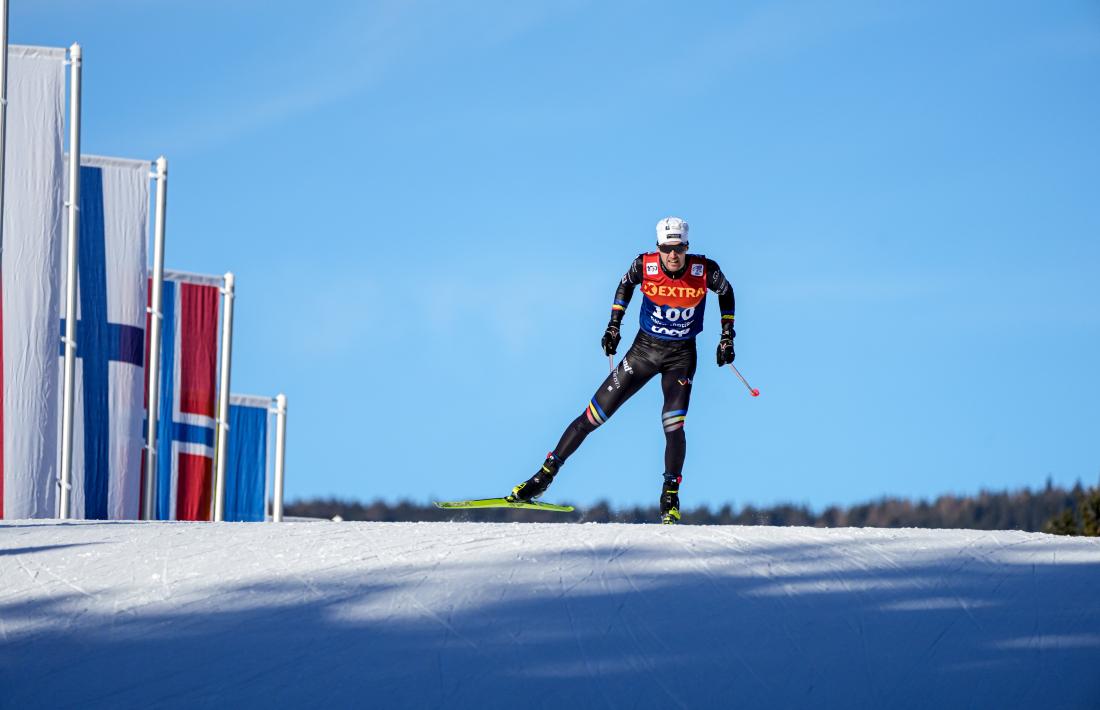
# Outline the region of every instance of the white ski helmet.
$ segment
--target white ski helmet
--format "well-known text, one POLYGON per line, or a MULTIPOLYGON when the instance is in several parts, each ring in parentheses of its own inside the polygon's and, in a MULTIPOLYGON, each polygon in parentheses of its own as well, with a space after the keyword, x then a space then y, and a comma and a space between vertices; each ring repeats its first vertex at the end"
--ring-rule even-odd
POLYGON ((689 226, 687 222, 677 217, 666 217, 658 222, 656 226, 657 242, 658 245, 687 243, 689 226))

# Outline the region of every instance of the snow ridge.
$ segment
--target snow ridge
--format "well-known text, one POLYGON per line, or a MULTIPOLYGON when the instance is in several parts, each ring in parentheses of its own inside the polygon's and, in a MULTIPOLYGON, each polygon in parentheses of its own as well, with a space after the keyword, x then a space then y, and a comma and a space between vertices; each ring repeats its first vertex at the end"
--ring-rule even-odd
POLYGON ((345 523, 246 524, 14 522, 0 523, 0 706, 266 706, 518 707, 1037 707, 1094 708, 1100 697, 1100 541, 1015 532, 621 525, 601 524, 345 523))

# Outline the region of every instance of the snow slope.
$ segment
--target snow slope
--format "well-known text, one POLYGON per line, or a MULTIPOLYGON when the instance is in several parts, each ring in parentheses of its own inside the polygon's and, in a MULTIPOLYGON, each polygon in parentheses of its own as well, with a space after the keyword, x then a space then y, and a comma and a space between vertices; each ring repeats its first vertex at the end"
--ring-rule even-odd
POLYGON ((399 707, 571 707, 1100 708, 1100 541, 1014 532, 610 525, 427 523, 336 523, 248 524, 7 522, 0 525, 0 704, 4 707, 270 706, 399 707))

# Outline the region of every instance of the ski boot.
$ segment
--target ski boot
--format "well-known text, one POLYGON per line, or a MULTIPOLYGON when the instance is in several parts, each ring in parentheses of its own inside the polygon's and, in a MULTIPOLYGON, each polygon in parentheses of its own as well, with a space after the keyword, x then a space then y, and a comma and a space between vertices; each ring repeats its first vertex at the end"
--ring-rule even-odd
POLYGON ((528 480, 514 487, 511 493, 505 498, 509 502, 530 502, 541 496, 550 485, 563 462, 563 461, 550 452, 539 470, 528 480))
POLYGON ((679 524, 681 517, 679 506, 678 489, 683 476, 677 475, 672 475, 665 473, 660 501, 661 524, 679 524))

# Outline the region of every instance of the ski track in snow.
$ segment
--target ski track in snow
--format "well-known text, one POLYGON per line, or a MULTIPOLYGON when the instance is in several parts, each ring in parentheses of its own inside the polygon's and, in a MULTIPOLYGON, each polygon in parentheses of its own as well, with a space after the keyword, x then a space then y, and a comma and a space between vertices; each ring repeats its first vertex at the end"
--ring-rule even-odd
POLYGON ((1100 708, 1100 541, 1011 532, 580 524, 374 523, 203 524, 0 521, 0 707, 191 707, 217 704, 241 707, 545 707, 1100 708))

